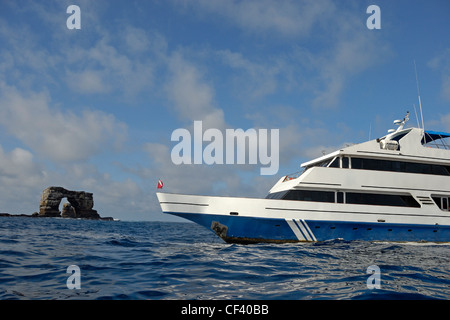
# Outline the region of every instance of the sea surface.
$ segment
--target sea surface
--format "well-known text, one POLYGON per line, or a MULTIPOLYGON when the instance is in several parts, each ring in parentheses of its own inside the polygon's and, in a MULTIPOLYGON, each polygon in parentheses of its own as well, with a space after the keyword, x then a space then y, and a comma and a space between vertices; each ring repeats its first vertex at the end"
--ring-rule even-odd
POLYGON ((58 218, 36 218, 0 217, 0 299, 39 300, 103 299, 198 300, 227 299, 288 300, 331 299, 349 300, 388 299, 450 299, 450 245, 423 243, 381 243, 337 240, 314 243, 282 244, 256 244, 250 245, 228 244, 203 227, 190 223, 106 221, 75 220, 58 218), (377 266, 380 272, 373 275, 369 266, 377 266), (68 270, 73 264, 79 268, 79 272, 68 270), (80 288, 68 289, 78 284, 80 288))

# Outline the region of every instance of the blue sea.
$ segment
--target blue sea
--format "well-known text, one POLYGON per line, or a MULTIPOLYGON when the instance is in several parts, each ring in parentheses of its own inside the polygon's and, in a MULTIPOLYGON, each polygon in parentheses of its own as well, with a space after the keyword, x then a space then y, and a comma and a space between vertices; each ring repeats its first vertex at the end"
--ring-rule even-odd
POLYGON ((76 220, 57 218, 38 218, 0 217, 0 299, 37 300, 100 300, 104 299, 139 300, 314 300, 319 299, 342 300, 397 299, 450 299, 450 245, 425 243, 380 243, 337 240, 314 243, 241 245, 225 243, 210 231, 193 223, 102 221, 76 220), (369 286, 375 283, 372 272, 367 273, 370 266, 379 267, 378 286, 369 286), (79 283, 79 288, 69 288, 68 279, 74 275, 79 276, 71 284, 79 283), (72 265, 79 267, 78 274, 67 270, 72 265))

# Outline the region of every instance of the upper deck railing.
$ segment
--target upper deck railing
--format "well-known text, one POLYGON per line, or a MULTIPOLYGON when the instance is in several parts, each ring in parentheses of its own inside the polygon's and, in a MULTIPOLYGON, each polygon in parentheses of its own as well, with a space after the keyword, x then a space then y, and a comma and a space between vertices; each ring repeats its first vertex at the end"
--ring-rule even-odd
POLYGON ((303 169, 303 170, 293 173, 286 175, 284 179, 283 178, 283 182, 289 181, 297 178, 301 176, 306 170, 306 168, 303 169))
POLYGON ((423 136, 422 142, 425 147, 437 148, 438 149, 450 150, 450 142, 446 139, 450 137, 450 134, 442 132, 429 131, 425 131, 424 134, 424 138, 423 136))

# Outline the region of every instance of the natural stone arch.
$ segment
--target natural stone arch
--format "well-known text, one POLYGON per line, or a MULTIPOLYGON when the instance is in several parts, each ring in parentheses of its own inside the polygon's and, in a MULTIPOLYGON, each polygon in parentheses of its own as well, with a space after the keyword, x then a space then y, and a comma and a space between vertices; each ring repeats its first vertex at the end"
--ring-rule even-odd
POLYGON ((70 203, 66 197, 65 197, 63 198, 62 198, 58 207, 61 213, 61 217, 68 218, 76 218, 76 211, 74 206, 70 203))
POLYGON ((75 191, 67 190, 61 187, 54 187, 49 187, 44 190, 41 197, 39 216, 52 217, 60 217, 61 213, 59 207, 62 199, 66 197, 71 207, 67 206, 65 211, 63 206, 64 217, 82 218, 99 219, 100 217, 97 212, 98 211, 92 209, 94 204, 92 193, 81 191, 75 191))

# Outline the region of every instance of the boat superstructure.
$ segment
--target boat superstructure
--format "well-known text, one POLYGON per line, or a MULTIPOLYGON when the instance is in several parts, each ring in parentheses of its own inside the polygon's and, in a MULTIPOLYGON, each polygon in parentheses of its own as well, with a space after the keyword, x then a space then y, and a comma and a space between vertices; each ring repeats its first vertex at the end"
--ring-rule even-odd
POLYGON ((397 130, 392 130, 384 137, 349 146, 302 164, 302 171, 282 177, 271 189, 265 199, 255 198, 185 195, 157 192, 158 198, 163 212, 180 216, 211 229, 225 241, 242 243, 318 241, 340 238, 347 240, 393 241, 417 241, 450 242, 450 148, 445 139, 450 137, 450 133, 429 131, 419 128, 403 128, 408 119, 408 113, 405 118, 394 122, 398 126, 397 130))

